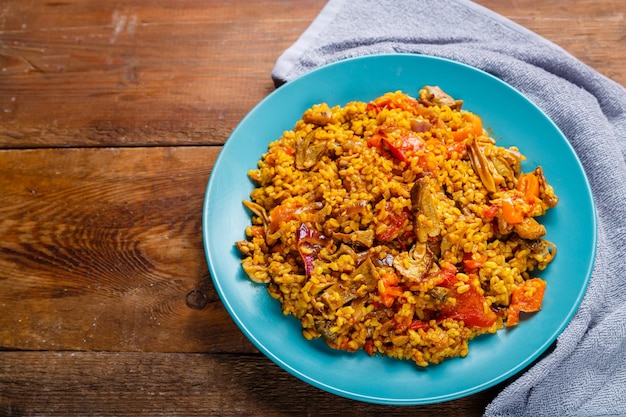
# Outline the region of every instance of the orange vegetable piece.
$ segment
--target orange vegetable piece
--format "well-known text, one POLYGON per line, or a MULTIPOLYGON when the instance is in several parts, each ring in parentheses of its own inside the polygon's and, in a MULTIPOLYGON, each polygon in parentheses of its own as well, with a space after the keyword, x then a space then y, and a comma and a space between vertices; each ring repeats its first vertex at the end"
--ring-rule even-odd
POLYGON ((376 236, 377 239, 381 241, 386 242, 391 240, 398 235, 404 225, 411 216, 411 212, 405 209, 398 214, 394 213, 389 213, 386 223, 388 227, 381 233, 376 236))
POLYGON ((455 305, 446 307, 442 311, 443 317, 449 317, 464 321, 465 325, 469 327, 484 328, 488 328, 494 324, 497 319, 496 313, 486 307, 486 301, 484 297, 474 285, 470 285, 469 290, 459 294, 453 284, 457 281, 456 277, 449 281, 446 286, 452 291, 451 295, 457 300, 455 305))
POLYGON ((282 147, 282 148, 285 153, 291 156, 293 156, 295 153, 293 149, 289 147, 285 146, 282 147))
POLYGON ((475 287, 471 286, 469 291, 461 294, 453 294, 457 299, 457 305, 454 312, 451 316, 464 321, 466 326, 482 328, 487 328, 493 325, 497 318, 496 314, 490 310, 485 311, 485 300, 475 287))
POLYGON ((507 321, 506 324, 508 327, 517 325, 519 322, 519 316, 520 312, 524 312, 529 313, 541 310, 546 286, 547 285, 545 281, 539 278, 533 278, 526 281, 517 289, 513 292, 510 305, 508 309, 507 321))
POLYGON ((518 180, 517 189, 523 193, 527 202, 531 204, 535 202, 539 197, 540 192, 539 189, 539 181, 537 177, 534 173, 530 173, 526 174, 522 174, 518 180))
POLYGON ((383 303, 386 307, 391 307, 395 300, 395 298, 403 294, 404 288, 398 286, 398 276, 394 273, 384 273, 381 278, 378 285, 378 289, 383 303))
POLYGON ((479 116, 473 113, 463 113, 463 117, 465 120, 465 124, 462 128, 452 132, 452 135, 455 141, 459 142, 467 138, 471 135, 475 137, 482 135, 483 133, 482 121, 479 116))
POLYGON ((271 210, 269 217, 270 219, 269 229, 270 233, 272 233, 279 229, 281 223, 287 222, 295 218, 295 214, 293 213, 297 210, 294 208, 280 205, 271 210))
POLYGON ((370 356, 372 356, 375 354, 376 350, 374 343, 373 343, 372 339, 367 339, 363 347, 364 351, 370 356))
POLYGON ((368 139, 367 144, 368 147, 379 147, 381 146, 383 137, 379 134, 377 133, 373 135, 368 139))
POLYGON ((487 259, 481 256, 474 260, 474 256, 470 253, 465 253, 463 257, 463 259, 462 263, 464 268, 466 272, 469 271, 475 271, 481 267, 483 267, 482 266, 486 260, 487 259))
POLYGON ((482 212, 482 217, 488 220, 493 220, 493 218, 495 218, 498 213, 498 207, 495 205, 491 205, 489 206, 484 208, 482 212))
POLYGON ((524 219, 524 213, 516 209, 512 201, 508 199, 502 200, 502 214, 505 221, 509 224, 517 224, 521 223, 524 219))

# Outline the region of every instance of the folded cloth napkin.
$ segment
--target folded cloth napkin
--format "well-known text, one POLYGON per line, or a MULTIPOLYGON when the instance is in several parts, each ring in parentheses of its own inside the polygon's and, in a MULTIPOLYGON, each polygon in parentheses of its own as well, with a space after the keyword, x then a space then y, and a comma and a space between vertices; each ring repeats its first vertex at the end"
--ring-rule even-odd
POLYGON ((563 131, 581 160, 591 184, 598 216, 598 244, 596 261, 588 290, 578 312, 558 339, 555 348, 503 389, 485 410, 486 416, 585 416, 626 415, 626 276, 623 249, 626 239, 626 89, 595 71, 552 43, 488 9, 465 0, 331 0, 297 41, 278 58, 272 76, 277 86, 325 64, 351 57, 380 53, 413 53, 437 56, 462 62, 486 71, 510 84, 539 106, 563 131))

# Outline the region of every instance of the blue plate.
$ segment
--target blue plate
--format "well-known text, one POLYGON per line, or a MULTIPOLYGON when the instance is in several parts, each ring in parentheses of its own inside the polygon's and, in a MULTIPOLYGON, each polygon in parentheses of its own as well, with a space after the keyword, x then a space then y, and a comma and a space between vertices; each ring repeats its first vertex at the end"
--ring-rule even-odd
POLYGON ((488 388, 511 377, 529 365, 551 345, 573 317, 584 295, 592 271, 596 244, 596 217, 590 187, 580 162, 569 143, 554 123, 531 102, 504 82, 482 71, 449 60, 417 55, 392 54, 362 57, 338 62, 315 70, 279 88, 264 99, 243 119, 226 143, 214 166, 207 188, 203 211, 203 237, 210 272, 222 301, 235 322, 256 347, 274 362, 295 376, 323 390, 352 399, 380 404, 409 405, 433 403, 460 398, 488 388), (317 103, 325 102, 331 105, 344 105, 351 100, 369 101, 389 91, 401 90, 415 97, 422 85, 437 85, 454 97, 464 100, 464 109, 477 113, 501 146, 517 145, 527 158, 523 165, 524 172, 540 164, 561 202, 542 219, 548 230, 546 238, 556 244, 558 251, 556 258, 540 276, 548 282, 542 312, 525 316, 519 326, 470 341, 469 355, 422 369, 410 362, 378 357, 372 358, 363 352, 351 353, 332 350, 321 340, 310 342, 302 338, 299 320, 282 314, 278 301, 267 295, 265 286, 252 283, 241 269, 239 254, 233 242, 245 239, 244 228, 250 224, 250 215, 242 204, 254 187, 246 172, 254 168, 270 142, 280 138, 284 131, 292 129, 304 110, 317 103))

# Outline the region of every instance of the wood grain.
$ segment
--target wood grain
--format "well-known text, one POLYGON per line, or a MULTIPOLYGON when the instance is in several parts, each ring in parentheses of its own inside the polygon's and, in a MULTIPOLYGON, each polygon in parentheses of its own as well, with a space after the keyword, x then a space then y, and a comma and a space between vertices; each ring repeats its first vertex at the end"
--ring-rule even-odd
POLYGON ((220 147, 178 147, 168 148, 52 149, 0 151, 0 166, 4 167, 0 181, 0 231, 0 348, 28 350, 92 350, 210 352, 215 351, 254 351, 227 315, 216 294, 208 274, 202 245, 201 226, 203 197, 209 175, 220 147), (187 294, 197 289, 205 299, 202 305, 188 306, 187 294))
POLYGON ((435 417, 455 415, 481 415, 484 404, 492 398, 494 389, 453 401, 427 406, 392 406, 368 404, 336 396, 318 389, 290 375, 263 357, 234 355, 190 354, 64 352, 55 353, 6 352, 0 356, 0 413, 2 417, 34 415, 147 416, 215 416, 230 417, 259 416, 340 416, 377 417, 424 416, 435 417))
POLYGON ((25 148, 59 146, 127 146, 205 144, 223 144, 238 121, 263 97, 273 89, 270 73, 276 58, 307 26, 321 7, 322 1, 283 2, 279 1, 249 2, 214 1, 156 2, 147 1, 84 2, 80 1, 44 2, 22 0, 4 2, 2 15, 16 17, 4 20, 0 28, 0 92, 0 146, 4 148, 25 148))

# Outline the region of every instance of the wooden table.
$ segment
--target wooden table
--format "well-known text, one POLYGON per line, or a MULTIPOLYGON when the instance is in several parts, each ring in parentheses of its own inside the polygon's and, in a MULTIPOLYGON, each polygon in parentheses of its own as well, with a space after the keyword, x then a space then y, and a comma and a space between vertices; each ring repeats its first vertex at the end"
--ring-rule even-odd
MULTIPOLYGON (((235 326, 217 296, 209 276, 202 245, 201 230, 202 201, 212 165, 233 128, 254 105, 274 89, 269 74, 279 54, 294 42, 322 8, 325 1, 167 0, 4 0, 0 5, 0 345, 0 416, 62 415, 341 416, 480 415, 501 386, 459 400, 429 406, 387 407, 360 403, 323 392, 291 376, 260 354, 235 326)), ((483 4, 557 43, 594 68, 625 86, 626 82, 626 0, 589 0, 545 2, 541 0, 478 0, 483 4)))

